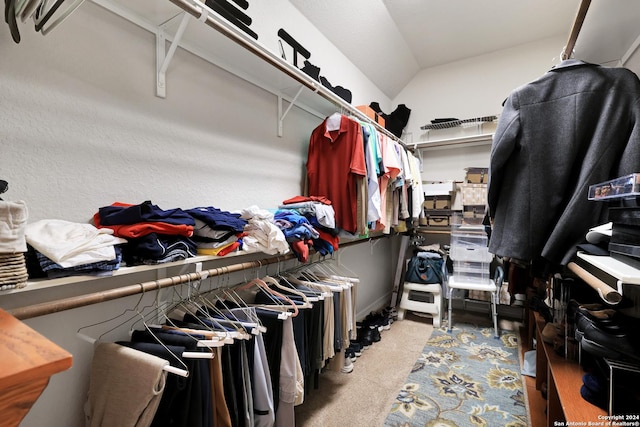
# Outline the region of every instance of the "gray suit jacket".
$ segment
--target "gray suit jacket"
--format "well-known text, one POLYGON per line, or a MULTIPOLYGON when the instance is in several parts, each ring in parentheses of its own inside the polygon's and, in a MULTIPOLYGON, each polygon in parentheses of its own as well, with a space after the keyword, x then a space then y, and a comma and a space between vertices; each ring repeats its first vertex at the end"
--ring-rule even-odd
POLYGON ((640 172, 640 81, 634 73, 624 68, 609 68, 574 60, 566 60, 536 80, 514 90, 509 96, 499 119, 491 151, 488 197, 489 213, 494 222, 489 250, 496 255, 529 261, 543 259, 555 265, 567 265, 576 251, 576 245, 584 241, 587 229, 606 221, 606 203, 588 201, 588 186, 631 173, 640 172))

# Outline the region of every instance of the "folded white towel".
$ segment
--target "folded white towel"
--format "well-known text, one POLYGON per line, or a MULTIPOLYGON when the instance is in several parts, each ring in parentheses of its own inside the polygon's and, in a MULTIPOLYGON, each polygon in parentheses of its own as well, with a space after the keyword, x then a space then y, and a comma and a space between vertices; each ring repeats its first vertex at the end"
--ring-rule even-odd
POLYGON ((125 239, 113 236, 113 230, 106 228, 99 229, 92 225, 84 223, 75 223, 63 220, 49 219, 27 224, 26 229, 26 241, 37 250, 50 259, 64 268, 66 268, 103 261, 110 261, 116 258, 114 245, 126 243, 125 239))
POLYGON ((27 223, 28 213, 27 207, 25 201, 0 201, 0 253, 5 253, 27 252, 25 236, 25 228, 27 223))

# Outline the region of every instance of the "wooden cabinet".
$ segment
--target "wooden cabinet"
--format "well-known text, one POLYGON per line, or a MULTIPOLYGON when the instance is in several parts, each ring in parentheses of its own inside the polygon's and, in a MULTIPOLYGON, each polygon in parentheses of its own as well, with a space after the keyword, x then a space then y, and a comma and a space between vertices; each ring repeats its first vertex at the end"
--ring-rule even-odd
MULTIPOLYGON (((535 386, 536 390, 541 391, 545 382, 547 387, 546 412, 546 426, 552 426, 585 423, 602 421, 607 414, 603 409, 591 404, 582 398, 580 394, 580 389, 583 383, 582 379, 584 372, 580 365, 575 361, 566 359, 555 352, 551 345, 543 342, 541 334, 546 322, 537 312, 529 311, 530 331, 535 334, 537 346, 536 351, 536 373, 535 386)), ((537 396, 529 396, 530 400, 537 396)))
POLYGON ((0 309, 0 357, 2 361, 0 368, 0 427, 18 426, 47 385, 52 375, 70 368, 72 363, 72 355, 64 350, 6 312, 0 309))

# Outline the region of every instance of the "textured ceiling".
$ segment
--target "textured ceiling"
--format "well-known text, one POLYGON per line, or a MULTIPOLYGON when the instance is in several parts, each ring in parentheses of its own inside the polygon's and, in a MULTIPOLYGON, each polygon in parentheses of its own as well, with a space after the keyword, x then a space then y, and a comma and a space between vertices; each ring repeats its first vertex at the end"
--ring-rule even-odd
POLYGON ((390 98, 394 98, 419 70, 556 36, 568 36, 579 5, 580 0, 360 0, 289 0, 308 19, 390 98))

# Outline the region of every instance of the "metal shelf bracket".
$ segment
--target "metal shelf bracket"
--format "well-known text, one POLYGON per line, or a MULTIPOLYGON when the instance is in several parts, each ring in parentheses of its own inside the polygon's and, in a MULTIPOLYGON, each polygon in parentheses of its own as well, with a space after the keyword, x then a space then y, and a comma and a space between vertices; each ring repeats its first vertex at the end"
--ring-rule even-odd
MULTIPOLYGON (((166 98, 166 72, 176 50, 185 31, 190 18, 190 14, 182 12, 157 27, 156 34, 156 95, 162 98, 166 98), (167 24, 177 16, 181 16, 181 20, 175 35, 168 50, 166 50, 166 30, 167 24)), ((207 13, 204 8, 202 15, 206 20, 207 13)))
POLYGON ((291 100, 287 108, 283 112, 283 97, 279 95, 277 99, 278 99, 278 124, 277 135, 282 138, 283 134, 283 122, 290 110, 294 105, 296 101, 302 92, 305 86, 301 85, 300 86, 294 97, 291 100))

